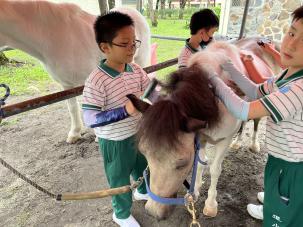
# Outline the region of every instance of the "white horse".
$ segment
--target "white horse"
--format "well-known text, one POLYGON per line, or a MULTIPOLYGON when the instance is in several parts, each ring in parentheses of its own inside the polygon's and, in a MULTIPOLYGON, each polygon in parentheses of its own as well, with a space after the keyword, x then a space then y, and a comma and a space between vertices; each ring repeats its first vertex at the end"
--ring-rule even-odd
MULTIPOLYGON (((6 46, 19 49, 39 59, 53 79, 60 83, 64 89, 69 89, 78 86, 83 85, 90 72, 97 66, 98 62, 103 56, 96 43, 93 28, 93 23, 97 17, 82 10, 76 5, 67 3, 59 4, 52 3, 45 1, 18 1, 0 0, 0 48, 6 46)), ((127 14, 134 20, 137 38, 142 41, 141 46, 135 56, 134 61, 142 67, 144 67, 150 64, 150 29, 145 19, 139 12, 134 9, 121 7, 113 9, 127 14)), ((71 118, 71 128, 68 134, 67 142, 72 143, 80 138, 83 125, 78 103, 75 97, 67 101, 69 111, 71 118)))

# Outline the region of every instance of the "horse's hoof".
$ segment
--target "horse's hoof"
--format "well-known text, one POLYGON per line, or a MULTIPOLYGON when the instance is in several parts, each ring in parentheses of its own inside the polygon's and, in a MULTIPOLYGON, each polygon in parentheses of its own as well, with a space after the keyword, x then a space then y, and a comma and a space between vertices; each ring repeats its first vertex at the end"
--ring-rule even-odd
POLYGON ((76 142, 77 141, 81 138, 81 137, 80 133, 79 135, 69 136, 67 137, 66 142, 71 144, 76 142))
POLYGON ((260 145, 258 144, 251 144, 249 147, 249 148, 252 152, 259 153, 260 151, 260 145))
POLYGON ((81 127, 80 134, 83 135, 89 132, 89 129, 84 127, 82 129, 81 127))
POLYGON ((216 217, 217 215, 217 207, 212 207, 214 208, 210 207, 206 207, 206 205, 203 210, 203 214, 206 216, 211 217, 216 217))

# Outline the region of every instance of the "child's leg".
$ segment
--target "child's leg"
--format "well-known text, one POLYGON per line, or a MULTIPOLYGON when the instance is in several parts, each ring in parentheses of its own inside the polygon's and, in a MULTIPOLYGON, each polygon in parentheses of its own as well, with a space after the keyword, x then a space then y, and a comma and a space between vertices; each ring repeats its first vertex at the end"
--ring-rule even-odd
MULTIPOLYGON (((140 152, 134 144, 134 154, 136 158, 136 162, 134 163, 133 170, 131 174, 134 180, 137 180, 138 178, 143 176, 143 172, 146 168, 147 166, 147 162, 145 157, 140 152)), ((140 194, 145 194, 147 193, 145 185, 145 184, 144 180, 143 182, 138 188, 138 192, 142 193, 140 194)))
POLYGON ((264 208, 263 210, 264 214, 264 224, 263 226, 267 227, 272 226, 287 227, 291 227, 300 226, 303 222, 303 218, 300 214, 302 213, 303 205, 302 189, 303 187, 303 163, 294 163, 285 161, 274 157, 269 155, 268 161, 266 165, 265 174, 264 185, 265 189, 264 208))
MULTIPOLYGON (((121 141, 113 141, 109 140, 99 139, 99 145, 104 161, 104 166, 106 174, 107 179, 111 188, 118 187, 130 184, 130 174, 132 170, 133 163, 135 163, 135 158, 129 155, 129 143, 128 139, 121 141)), ((114 212, 117 218, 121 219, 125 219, 129 217, 132 204, 132 196, 131 192, 112 196, 112 204, 114 212)))
MULTIPOLYGON (((138 151, 137 153, 137 157, 136 162, 134 166, 134 168, 131 175, 132 175, 133 179, 138 179, 138 178, 143 176, 143 172, 146 168, 147 166, 147 162, 144 156, 138 151)), ((142 194, 146 194, 147 193, 146 188, 144 180, 143 183, 138 187, 138 191, 142 194)))

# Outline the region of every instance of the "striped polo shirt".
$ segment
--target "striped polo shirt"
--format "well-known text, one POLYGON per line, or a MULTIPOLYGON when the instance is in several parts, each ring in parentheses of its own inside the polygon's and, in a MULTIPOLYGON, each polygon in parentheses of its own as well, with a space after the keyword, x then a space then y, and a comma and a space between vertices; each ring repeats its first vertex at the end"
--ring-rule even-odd
POLYGON ((275 89, 275 86, 266 82, 259 87, 259 92, 264 95, 261 99, 261 102, 270 113, 272 117, 267 119, 266 128, 266 137, 265 146, 269 153, 275 157, 292 162, 303 162, 303 69, 297 72, 285 79, 284 78, 288 70, 285 70, 282 75, 274 79, 275 84, 278 89, 275 89))
MULTIPOLYGON (((141 67, 134 63, 126 64, 125 67, 125 71, 121 73, 109 67, 105 64, 105 60, 102 60, 99 65, 89 76, 85 82, 85 85, 83 93, 83 101, 82 108, 87 109, 103 111, 110 110, 119 107, 124 106, 128 100, 126 96, 128 94, 133 94, 139 97, 149 84, 149 79, 145 71, 141 67)), ((110 140, 122 140, 134 135, 137 131, 137 124, 142 114, 137 114, 134 116, 130 116, 120 121, 105 126, 93 128, 97 137, 110 140)))
POLYGON ((190 46, 189 41, 189 39, 188 38, 185 42, 185 46, 182 49, 179 55, 178 60, 178 68, 186 67, 189 59, 193 54, 199 51, 200 51, 206 47, 204 46, 199 46, 197 49, 190 46))

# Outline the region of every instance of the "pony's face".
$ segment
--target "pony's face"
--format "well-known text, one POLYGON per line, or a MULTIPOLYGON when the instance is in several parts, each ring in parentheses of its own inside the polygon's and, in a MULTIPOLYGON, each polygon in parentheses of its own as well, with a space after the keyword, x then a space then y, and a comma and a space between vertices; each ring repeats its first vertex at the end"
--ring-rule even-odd
MULTIPOLYGON (((177 145, 175 148, 170 148, 165 146, 158 148, 149 145, 149 141, 142 138, 139 144, 139 148, 146 158, 149 166, 150 181, 149 183, 151 191, 158 196, 168 198, 173 198, 177 197, 177 192, 182 186, 183 182, 188 175, 192 167, 194 156, 194 133, 184 133, 180 132, 179 135, 182 139, 182 143, 177 145)), ((149 198, 145 206, 147 212, 158 219, 163 219, 168 217, 173 210, 174 206, 161 204, 149 198)), ((179 196, 183 198, 183 195, 179 196)))

